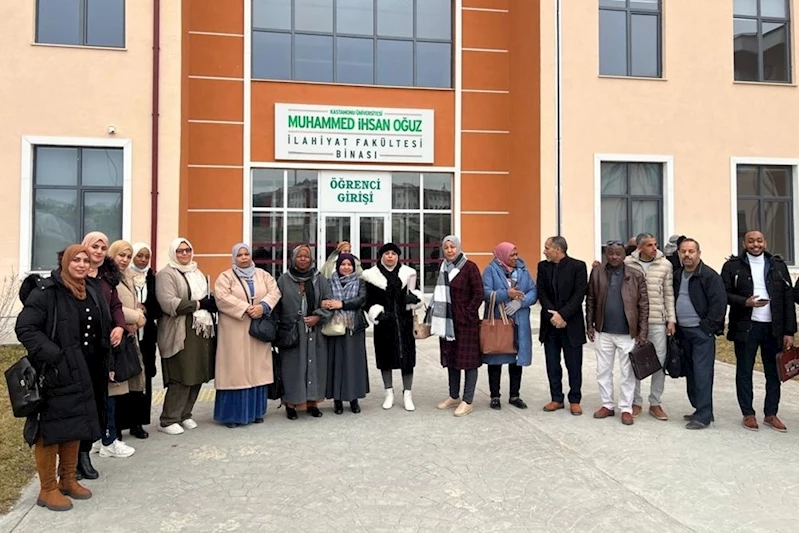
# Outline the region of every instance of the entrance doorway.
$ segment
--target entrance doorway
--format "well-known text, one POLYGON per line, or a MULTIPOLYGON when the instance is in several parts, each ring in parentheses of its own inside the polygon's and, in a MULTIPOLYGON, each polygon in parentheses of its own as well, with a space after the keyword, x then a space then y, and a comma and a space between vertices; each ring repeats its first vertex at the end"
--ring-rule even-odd
POLYGON ((319 247, 318 264, 322 264, 335 249, 339 242, 346 241, 351 243, 353 254, 361 260, 362 268, 367 269, 374 265, 379 258, 378 253, 380 247, 390 240, 389 214, 339 214, 323 214, 320 229, 320 241, 324 245, 319 247))

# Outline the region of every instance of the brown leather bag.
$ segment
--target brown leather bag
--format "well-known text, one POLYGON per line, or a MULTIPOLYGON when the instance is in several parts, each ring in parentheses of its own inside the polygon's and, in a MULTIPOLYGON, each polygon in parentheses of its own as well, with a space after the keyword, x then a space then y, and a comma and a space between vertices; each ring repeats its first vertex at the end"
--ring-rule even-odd
POLYGON ((799 347, 793 347, 788 350, 781 352, 777 354, 777 369, 779 377, 782 382, 789 380, 799 375, 799 347))
POLYGON ((636 379, 640 381, 659 371, 664 370, 657 356, 656 350, 652 342, 647 341, 645 344, 633 348, 629 355, 630 360, 636 379))
POLYGON ((515 343, 515 326, 513 321, 508 318, 503 305, 499 306, 500 320, 497 321, 494 313, 496 305, 496 292, 492 292, 489 301, 488 317, 480 321, 479 336, 481 353, 485 355, 513 355, 517 353, 517 349, 515 343))

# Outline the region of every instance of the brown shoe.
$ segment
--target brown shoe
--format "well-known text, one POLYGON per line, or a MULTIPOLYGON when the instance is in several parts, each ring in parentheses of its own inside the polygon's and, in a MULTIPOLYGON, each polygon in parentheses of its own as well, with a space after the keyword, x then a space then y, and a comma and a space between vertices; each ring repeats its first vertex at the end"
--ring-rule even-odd
POLYGON ((607 408, 603 406, 592 415, 596 419, 601 419, 615 416, 615 411, 607 408))
POLYGON ((553 412, 560 409, 564 409, 564 403, 560 402, 551 401, 543 407, 543 411, 548 412, 553 412))
POLYGON ((758 431, 759 427, 754 415, 748 415, 743 417, 743 421, 742 424, 745 429, 752 431, 758 431))
POLYGON ((778 417, 774 415, 764 417, 764 424, 769 426, 773 429, 780 432, 787 432, 787 428, 781 421, 778 417))
POLYGON ((59 456, 62 468, 62 473, 58 487, 61 493, 74 499, 85 500, 92 498, 92 492, 77 482, 76 471, 80 441, 74 441, 59 445, 59 456))
POLYGON ((642 406, 638 405, 633 405, 632 408, 632 418, 636 418, 641 414, 642 410, 642 406))
POLYGON ((651 416, 659 420, 664 421, 668 420, 668 416, 661 406, 650 406, 649 413, 651 416))
POLYGON ((56 467, 59 445, 44 446, 41 437, 34 446, 34 456, 37 470, 40 480, 40 490, 37 501, 37 505, 55 511, 67 511, 73 508, 72 502, 58 490, 58 485, 56 479, 56 467))
POLYGON ((583 414, 582 408, 580 407, 579 403, 570 403, 570 413, 575 416, 579 416, 583 414))
POLYGON ((622 423, 625 425, 633 425, 634 421, 634 415, 630 413, 622 413, 621 418, 622 423))

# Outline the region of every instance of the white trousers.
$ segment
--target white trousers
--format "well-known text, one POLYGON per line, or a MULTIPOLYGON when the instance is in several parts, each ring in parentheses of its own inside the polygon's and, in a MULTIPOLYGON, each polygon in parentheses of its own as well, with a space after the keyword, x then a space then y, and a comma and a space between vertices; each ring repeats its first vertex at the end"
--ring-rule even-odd
POLYGON ((597 362, 597 378, 600 397, 603 407, 614 411, 614 377, 613 373, 614 363, 617 353, 619 358, 620 380, 619 408, 622 413, 631 413, 636 381, 628 355, 635 346, 635 340, 628 334, 596 333, 594 345, 597 362))
MULTIPOLYGON (((667 342, 666 325, 652 324, 650 322, 648 339, 654 346, 661 365, 665 363, 667 352, 667 342)), ((661 405, 661 399, 665 385, 665 380, 666 374, 662 371, 656 371, 651 377, 649 400, 650 406, 657 406, 661 405)), ((636 380, 634 400, 634 405, 643 406, 643 399, 641 393, 641 382, 636 380)))

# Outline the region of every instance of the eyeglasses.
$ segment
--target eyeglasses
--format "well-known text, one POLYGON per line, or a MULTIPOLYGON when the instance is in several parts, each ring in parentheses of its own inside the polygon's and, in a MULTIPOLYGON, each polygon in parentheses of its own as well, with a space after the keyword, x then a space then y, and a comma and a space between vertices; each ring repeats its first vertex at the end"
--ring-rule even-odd
POLYGON ((606 242, 606 246, 617 245, 625 246, 624 245, 624 243, 620 240, 611 240, 606 242))
POLYGON ((183 249, 178 249, 176 250, 176 254, 189 254, 192 252, 192 248, 185 248, 183 249))

